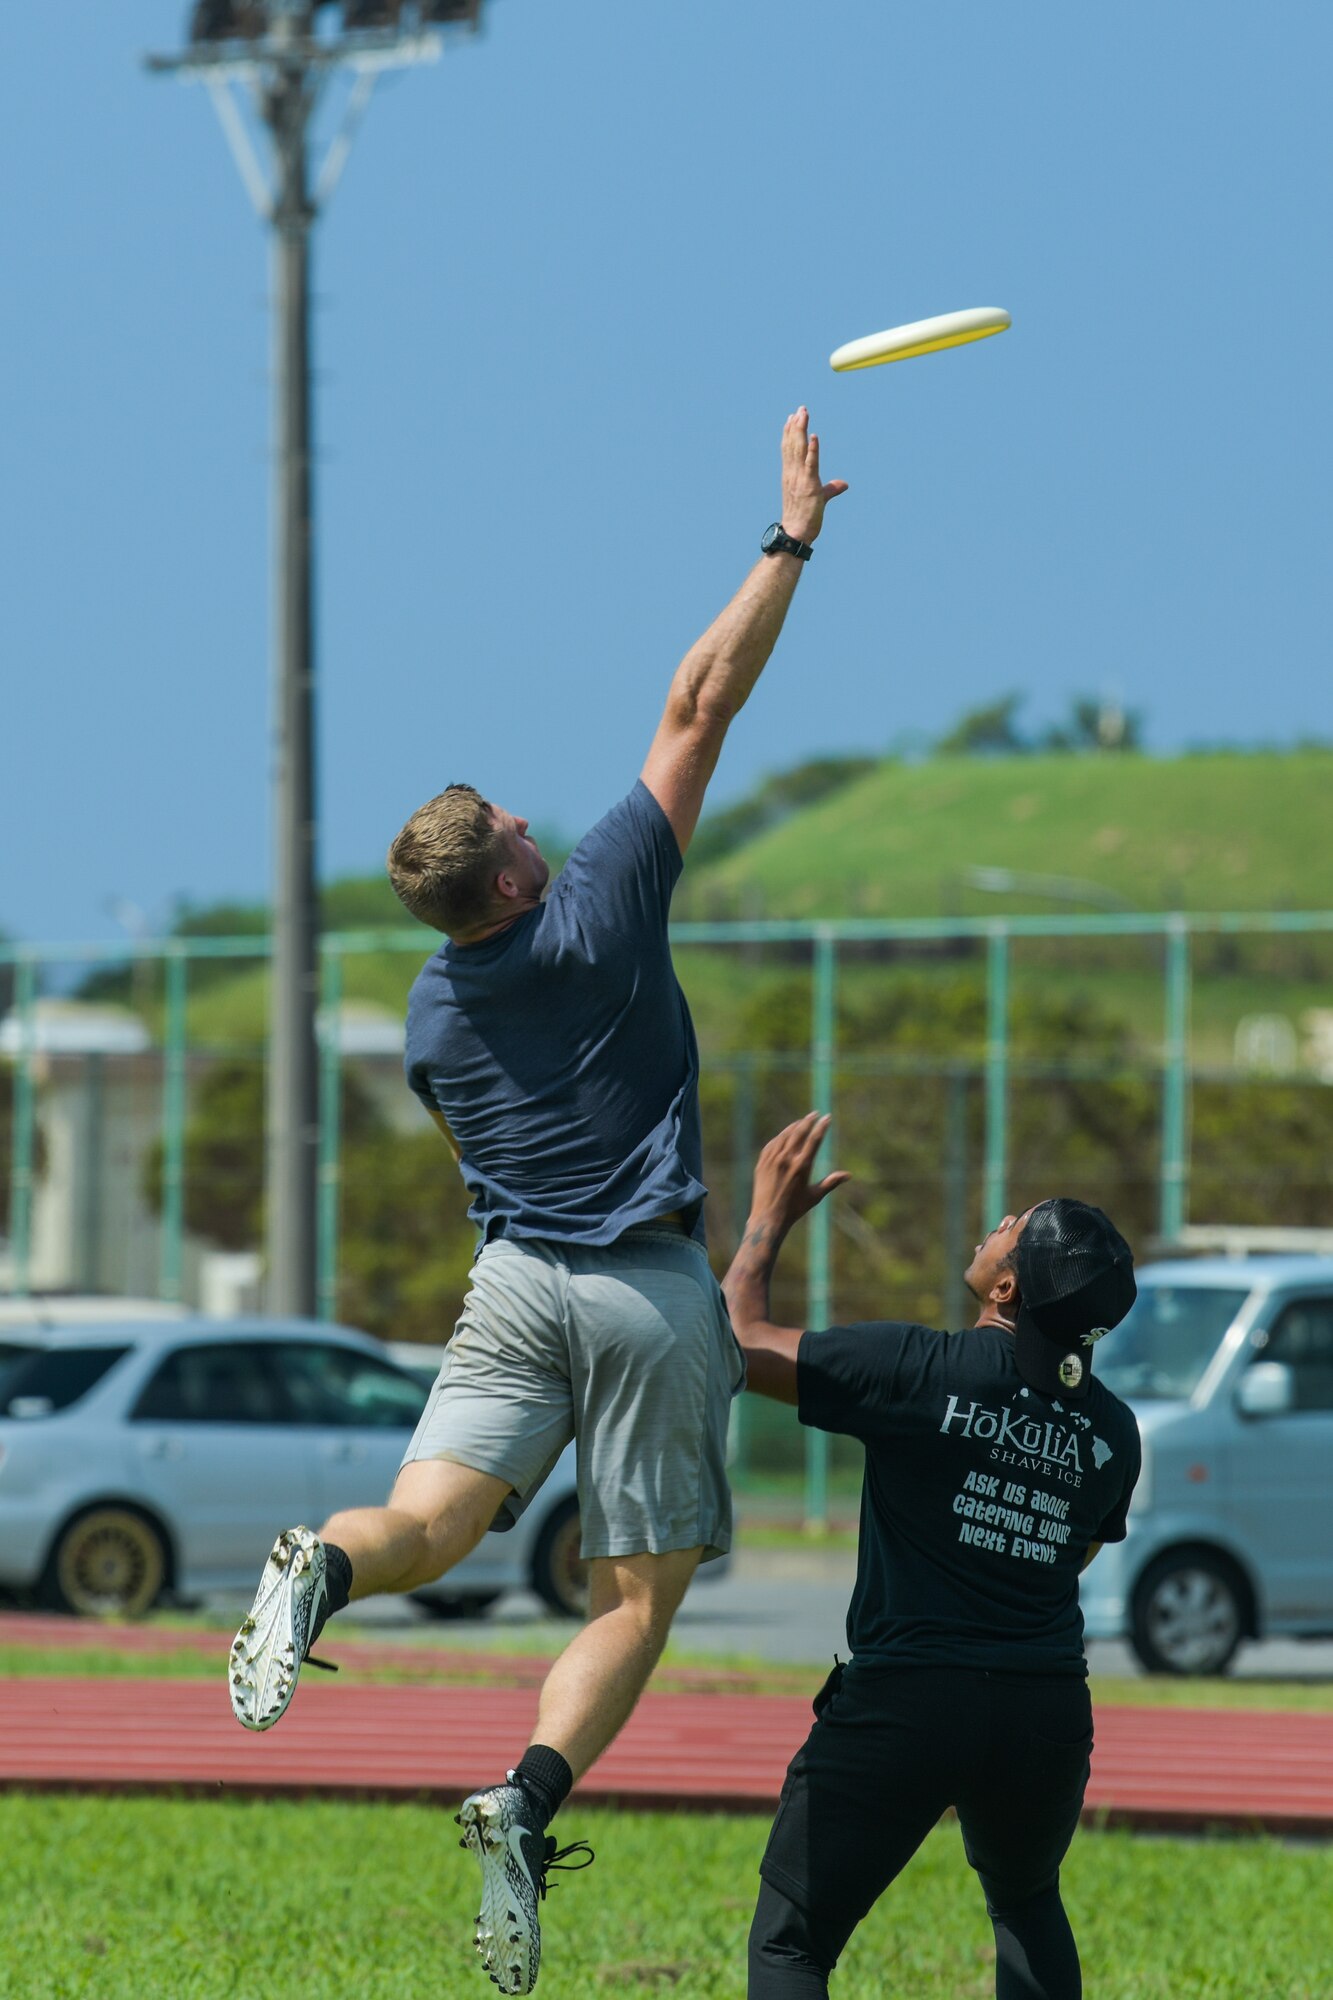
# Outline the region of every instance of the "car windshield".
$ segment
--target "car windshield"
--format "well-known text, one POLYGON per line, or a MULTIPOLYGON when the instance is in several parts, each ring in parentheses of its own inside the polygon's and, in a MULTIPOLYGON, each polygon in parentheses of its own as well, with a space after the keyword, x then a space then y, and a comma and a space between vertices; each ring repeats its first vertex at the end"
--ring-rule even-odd
POLYGON ((1124 1320, 1097 1345, 1095 1367, 1098 1378, 1115 1393, 1131 1401, 1187 1400, 1193 1393, 1217 1347, 1249 1295, 1247 1289, 1227 1289, 1141 1282, 1136 1303, 1124 1320))
POLYGON ((48 1416, 72 1406, 108 1373, 113 1364, 129 1352, 128 1346, 99 1345, 83 1347, 26 1348, 8 1357, 0 1352, 0 1416, 25 1419, 48 1416))

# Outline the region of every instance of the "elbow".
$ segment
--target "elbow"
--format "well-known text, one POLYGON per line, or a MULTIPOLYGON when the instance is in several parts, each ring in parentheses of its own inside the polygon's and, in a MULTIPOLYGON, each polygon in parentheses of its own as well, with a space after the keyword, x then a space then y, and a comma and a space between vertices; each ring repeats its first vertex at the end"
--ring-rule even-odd
POLYGON ((737 711, 737 705, 721 694, 704 686, 673 690, 667 704, 666 719, 673 733, 686 737, 697 737, 703 742, 725 733, 737 711))
POLYGON ((764 1398, 794 1406, 798 1403, 796 1364, 784 1356, 760 1345, 747 1348, 742 1346, 747 1368, 746 1389, 764 1398))
POLYGON ((718 693, 705 690, 696 698, 694 728, 706 737, 724 734, 738 712, 740 704, 718 693))

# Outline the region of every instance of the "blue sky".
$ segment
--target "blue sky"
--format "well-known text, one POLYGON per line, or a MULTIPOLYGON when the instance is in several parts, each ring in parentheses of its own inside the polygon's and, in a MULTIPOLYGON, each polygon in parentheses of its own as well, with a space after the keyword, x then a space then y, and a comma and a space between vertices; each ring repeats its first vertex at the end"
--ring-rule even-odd
MULTIPOLYGON (((579 831, 636 775, 676 660, 742 577, 776 508, 776 442, 788 408, 811 404, 829 476, 848 477, 772 665, 727 746, 714 801, 805 755, 936 735, 967 706, 1021 687, 1033 723, 1055 718, 1075 692, 1110 690, 1145 713, 1152 748, 1329 736, 1328 100, 1333 12, 1293 0, 1266 12, 1226 0, 905 7, 882 0, 685 0, 667 9, 607 0, 489 0, 487 32, 379 91, 318 241, 320 776, 323 873, 369 872, 408 811, 451 778, 467 778, 517 812, 579 831), (876 327, 974 303, 1008 307, 1013 331, 970 350, 849 377, 830 374, 829 350, 876 327)), ((117 936, 116 898, 164 922, 175 896, 262 898, 268 879, 267 248, 202 91, 143 74, 139 54, 181 40, 184 0, 110 7, 6 8, 0 35, 4 426, 2 626, 8 685, 0 927, 34 939, 117 936)))

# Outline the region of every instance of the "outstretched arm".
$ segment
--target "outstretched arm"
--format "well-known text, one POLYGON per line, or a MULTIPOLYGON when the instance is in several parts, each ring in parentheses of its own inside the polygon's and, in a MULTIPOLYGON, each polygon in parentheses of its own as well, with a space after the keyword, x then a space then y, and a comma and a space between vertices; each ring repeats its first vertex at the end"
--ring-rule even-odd
POLYGON ((828 1117, 813 1111, 780 1132, 762 1151, 756 1167, 750 1214, 742 1241, 722 1283, 737 1340, 746 1356, 750 1390, 794 1405, 797 1401, 797 1353, 803 1329, 776 1326, 770 1319, 770 1283, 780 1247, 792 1224, 850 1177, 846 1172, 834 1172, 812 1186, 809 1173, 830 1121, 828 1117))
MULTIPOLYGON (((748 698, 775 644, 804 565, 794 554, 763 555, 728 606, 690 650, 675 674, 662 718, 641 776, 668 817, 682 855, 688 847, 730 722, 748 698)), ((846 481, 821 481, 818 438, 809 434, 809 412, 803 407, 787 419, 782 436, 782 525, 793 538, 810 544, 818 537, 827 501, 846 491, 846 481)))

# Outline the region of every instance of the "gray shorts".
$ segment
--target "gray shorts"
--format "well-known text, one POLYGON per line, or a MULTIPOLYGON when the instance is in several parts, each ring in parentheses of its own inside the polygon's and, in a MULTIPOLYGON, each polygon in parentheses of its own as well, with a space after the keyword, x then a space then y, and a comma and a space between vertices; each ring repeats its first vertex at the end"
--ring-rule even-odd
POLYGON ((539 1489, 572 1437, 577 1440, 577 1480, 585 1558, 703 1548, 705 1561, 731 1548, 731 1500, 724 1466, 730 1401, 745 1385, 745 1365, 703 1247, 665 1225, 632 1228, 611 1245, 595 1247, 501 1238, 484 1246, 471 1273, 471 1287, 434 1388, 402 1463, 442 1458, 505 1479, 513 1488, 494 1525, 510 1528, 539 1489))

